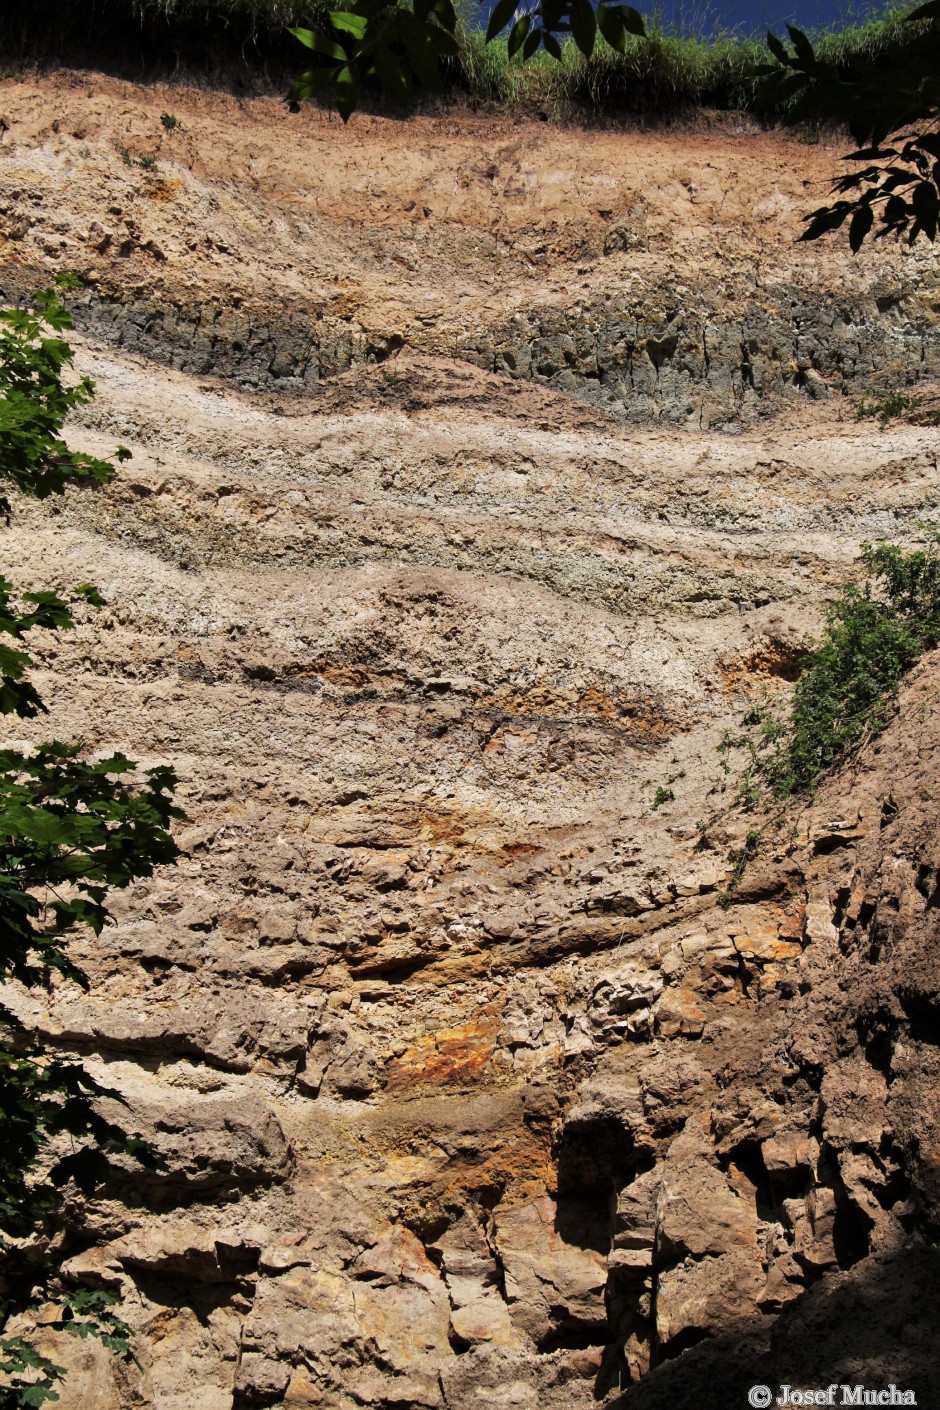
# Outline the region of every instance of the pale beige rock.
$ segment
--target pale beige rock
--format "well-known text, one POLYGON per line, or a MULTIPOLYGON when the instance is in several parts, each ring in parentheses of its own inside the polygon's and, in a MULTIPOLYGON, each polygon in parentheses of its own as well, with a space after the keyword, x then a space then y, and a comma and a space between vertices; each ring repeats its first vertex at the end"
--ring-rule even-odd
POLYGON ((763 1279, 759 1264, 744 1251, 736 1251, 710 1255, 698 1260, 688 1259, 671 1269, 664 1270, 657 1281, 656 1330, 661 1345, 666 1346, 675 1338, 687 1332, 702 1332, 721 1325, 733 1325, 752 1315, 763 1285, 763 1279))
POLYGON ((514 1325, 522 1329, 537 1344, 549 1337, 555 1325, 600 1330, 605 1321, 603 1297, 606 1280, 606 1261, 600 1253, 567 1244, 556 1229, 557 1205, 545 1195, 536 1201, 501 1213, 496 1222, 495 1239, 504 1271, 506 1299, 514 1325))

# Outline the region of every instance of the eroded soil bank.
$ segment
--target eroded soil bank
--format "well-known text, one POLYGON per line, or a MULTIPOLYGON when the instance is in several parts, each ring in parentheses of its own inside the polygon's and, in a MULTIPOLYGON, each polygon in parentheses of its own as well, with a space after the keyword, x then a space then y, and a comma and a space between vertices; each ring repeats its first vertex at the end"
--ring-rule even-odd
POLYGON ((257 1406, 560 1407, 742 1404, 751 1383, 910 1385, 933 1404, 938 1218, 937 661, 921 664, 889 733, 852 769, 770 831, 728 908, 719 906, 747 820, 722 815, 724 778, 715 746, 757 691, 786 689, 832 587, 852 572, 863 539, 907 536, 938 516, 937 430, 855 420, 854 400, 938 376, 934 252, 794 245, 803 211, 820 200, 839 151, 721 124, 675 135, 573 130, 475 116, 339 122, 194 91, 134 88, 88 73, 0 83, 0 283, 9 297, 68 267, 81 273, 79 361, 99 390, 73 440, 134 455, 109 491, 17 512, 3 561, 13 581, 55 586, 94 578, 111 602, 55 650, 42 681, 57 733, 176 766, 183 780, 183 862, 120 900, 118 920, 82 958, 95 981, 88 997, 66 986, 23 1013, 118 1086, 168 1160, 159 1177, 121 1179, 79 1212, 69 1268, 79 1281, 121 1289, 143 1371, 81 1343, 55 1348, 75 1366, 62 1406, 211 1410, 257 1406))

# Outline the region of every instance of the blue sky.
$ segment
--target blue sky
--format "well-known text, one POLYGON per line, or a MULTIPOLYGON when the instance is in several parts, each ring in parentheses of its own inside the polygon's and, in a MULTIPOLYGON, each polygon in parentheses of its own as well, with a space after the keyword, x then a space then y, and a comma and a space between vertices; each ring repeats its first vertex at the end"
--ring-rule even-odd
POLYGON ((779 33, 788 21, 807 31, 865 18, 875 10, 885 7, 861 3, 857 0, 659 0, 658 7, 665 18, 677 20, 677 28, 686 28, 688 17, 693 19, 692 28, 704 33, 725 29, 764 33, 769 27, 779 33))
MULTIPOLYGON (((655 8, 665 21, 681 31, 689 31, 706 35, 726 30, 738 31, 742 34, 757 33, 763 35, 769 27, 780 34, 788 21, 807 31, 858 20, 887 7, 872 0, 808 0, 645 0, 628 0, 647 17, 655 8)), ((490 0, 483 0, 482 13, 486 16, 492 7, 490 0)))

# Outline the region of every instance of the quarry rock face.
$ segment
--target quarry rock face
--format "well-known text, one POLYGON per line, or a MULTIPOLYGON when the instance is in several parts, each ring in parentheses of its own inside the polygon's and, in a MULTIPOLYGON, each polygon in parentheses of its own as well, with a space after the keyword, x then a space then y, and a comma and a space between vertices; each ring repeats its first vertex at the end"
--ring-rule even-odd
POLYGON ((38 678, 57 735, 177 768, 181 778, 180 863, 114 898, 115 923, 77 949, 93 985, 16 997, 22 1019, 124 1094, 127 1119, 165 1158, 152 1173, 127 1168, 75 1212, 65 1271, 77 1284, 119 1291, 141 1366, 113 1361, 100 1346, 42 1334, 70 1371, 63 1409, 243 1410, 257 1406, 456 1410, 744 1404, 749 1385, 895 1384, 936 1399, 940 833, 936 655, 915 669, 889 731, 809 801, 758 821, 730 808, 735 785, 716 746, 762 692, 783 693, 865 538, 905 538, 939 516, 936 429, 855 419, 854 399, 938 375, 934 252, 794 245, 810 189, 834 168, 838 150, 725 126, 681 135, 577 131, 469 115, 331 123, 325 115, 78 75, 2 82, 0 283, 8 296, 77 268, 78 363, 99 388, 71 440, 99 453, 125 442, 134 456, 107 491, 20 509, 5 539, 5 575, 27 587, 94 580, 110 603, 46 651, 38 678), (745 869, 736 862, 751 827, 760 841, 745 869))

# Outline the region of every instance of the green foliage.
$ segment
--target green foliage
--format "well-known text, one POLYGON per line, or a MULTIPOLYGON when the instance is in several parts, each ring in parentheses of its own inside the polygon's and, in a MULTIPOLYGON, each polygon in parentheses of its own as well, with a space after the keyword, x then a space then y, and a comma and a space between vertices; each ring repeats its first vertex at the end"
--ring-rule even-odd
POLYGON ((25 1337, 0 1337, 0 1372, 7 1384, 0 1386, 0 1407, 4 1410, 12 1410, 16 1407, 35 1407, 60 1399, 53 1386, 62 1378, 62 1368, 39 1353, 25 1337))
POLYGON ((911 245, 921 235, 935 241, 940 221, 940 0, 930 0, 904 16, 905 40, 888 45, 875 56, 858 56, 853 62, 837 61, 817 51, 805 34, 788 25, 793 52, 772 34, 767 41, 777 65, 767 69, 770 90, 779 97, 795 100, 800 115, 823 114, 847 125, 858 148, 845 157, 857 168, 833 181, 833 191, 842 198, 811 213, 801 239, 813 240, 848 223, 850 248, 856 253, 874 230, 876 238, 905 236, 911 245))
POLYGON ((151 155, 136 154, 127 147, 122 145, 119 149, 122 160, 126 166, 139 168, 147 170, 155 170, 157 166, 156 158, 151 155))
POLYGON ((671 788, 660 785, 656 789, 653 800, 652 806, 654 811, 667 802, 674 800, 675 794, 671 788))
POLYGON ((524 61, 530 60, 541 47, 556 61, 561 59, 561 43, 569 35, 575 47, 585 58, 590 58, 601 39, 614 52, 623 52, 629 35, 645 36, 644 19, 633 7, 601 0, 594 6, 590 0, 540 0, 531 6, 519 7, 516 0, 497 0, 489 19, 485 37, 488 43, 508 28, 506 46, 509 59, 520 53, 524 61))
MULTIPOLYGON (((121 753, 93 760, 77 745, 55 741, 26 750, 0 749, 0 983, 47 987, 54 976, 86 986, 87 978, 69 955, 69 942, 81 928, 99 934, 108 917, 107 895, 178 855, 167 826, 180 813, 171 800, 176 779, 170 768, 152 768, 143 774, 121 753)), ((100 1098, 121 1100, 118 1093, 100 1086, 80 1064, 57 1057, 26 1031, 7 1006, 0 1001, 0 1283, 4 1294, 0 1318, 0 1408, 37 1406, 58 1398, 54 1388, 64 1373, 22 1336, 2 1335, 11 1316, 39 1301, 59 1307, 58 1327, 80 1337, 95 1336, 120 1354, 130 1355, 129 1330, 113 1312, 111 1295, 63 1287, 48 1249, 62 1226, 62 1191, 70 1184, 89 1194, 105 1178, 115 1155, 155 1163, 143 1141, 101 1115, 100 1098)), ((38 294, 34 313, 19 309, 0 311, 0 475, 20 492, 37 498, 105 483, 115 474, 115 464, 72 451, 61 436, 66 415, 94 394, 89 378, 64 386, 63 374, 74 358, 62 335, 73 325, 56 292, 38 294)), ((72 627, 75 604, 104 605, 94 586, 81 583, 66 598, 51 592, 17 594, 5 577, 0 580, 0 715, 35 717, 47 709, 25 674, 32 663, 23 641, 37 628, 53 633, 72 627)))
POLYGON ((877 418, 883 429, 891 419, 895 419, 914 407, 915 401, 911 396, 895 389, 884 394, 875 400, 867 403, 863 398, 856 407, 856 419, 877 418))
MULTIPOLYGON (((71 451, 59 434, 69 412, 91 400, 93 388, 90 378, 82 377, 71 387, 62 382, 63 373, 74 362, 71 348, 59 335, 73 325, 56 292, 47 289, 36 296, 36 312, 14 307, 0 312, 0 476, 21 491, 38 498, 62 493, 67 485, 82 486, 104 484, 115 474, 115 466, 98 458, 71 451)), ((0 513, 9 516, 9 500, 0 496, 0 513)), ((129 452, 119 447, 115 457, 118 461, 128 458, 129 452)))
POLYGON ((780 799, 810 791, 826 772, 882 732, 892 717, 901 680, 924 652, 940 643, 940 538, 933 535, 925 548, 908 551, 894 544, 864 545, 863 562, 869 576, 862 585, 846 584, 828 611, 826 627, 818 647, 807 655, 786 715, 766 699, 752 708, 744 718, 745 733, 724 740, 723 751, 743 747, 749 758, 736 796, 746 806, 754 806, 767 792, 780 799))
MULTIPOLYGON (((287 96, 290 103, 331 94, 345 123, 358 106, 363 84, 368 82, 394 103, 405 104, 416 89, 437 93, 454 80, 458 70, 460 23, 452 0, 354 0, 349 9, 328 12, 328 31, 294 27, 290 32, 314 55, 314 65, 293 84, 287 96)), ((507 58, 529 61, 541 50, 559 62, 563 56, 562 43, 568 36, 580 54, 589 58, 600 41, 615 51, 623 51, 629 35, 644 35, 644 22, 636 9, 610 0, 600 0, 596 7, 590 0, 538 0, 517 14, 517 0, 496 0, 484 39, 488 43, 508 29, 505 43, 507 58)))
POLYGON ((14 978, 25 984, 40 983, 52 969, 69 979, 81 979, 61 947, 61 937, 81 923, 100 933, 108 914, 104 902, 109 888, 127 886, 134 878, 152 874, 155 865, 174 860, 177 851, 165 828, 177 813, 170 799, 176 777, 164 766, 146 771, 145 782, 125 783, 123 778, 136 773, 136 766, 120 753, 93 763, 80 758, 80 747, 53 742, 30 751, 0 750, 0 979, 14 978))
MULTIPOLYGON (((60 1399, 54 1385, 62 1380, 62 1369, 48 1358, 40 1354, 26 1338, 20 1336, 0 1337, 0 1372, 7 1384, 0 1386, 0 1410, 12 1410, 16 1407, 37 1407, 60 1399)), ((114 1294, 101 1290, 76 1289, 61 1296, 59 1320, 47 1324, 53 1330, 60 1330, 83 1339, 93 1337, 125 1359, 133 1359, 130 1328, 113 1310, 118 1301, 114 1294)))
POLYGON ((734 895, 742 880, 748 865, 756 853, 760 843, 760 835, 758 831, 752 829, 747 832, 742 846, 733 855, 734 866, 726 888, 718 894, 717 902, 720 908, 727 909, 732 905, 734 895))
POLYGON ((163 127, 167 132, 171 131, 179 126, 179 122, 176 116, 166 111, 161 113, 160 121, 163 127))
POLYGON ((443 89, 441 63, 445 57, 457 54, 457 15, 451 0, 414 0, 414 9, 386 0, 359 0, 355 9, 329 13, 330 33, 324 34, 305 28, 293 28, 291 32, 314 56, 314 66, 293 83, 287 98, 293 103, 330 92, 345 123, 359 104, 362 81, 371 81, 379 86, 387 98, 396 103, 406 103, 417 86, 433 92, 443 89))
POLYGON ((869 418, 876 418, 883 430, 891 421, 903 417, 907 420, 924 425, 940 425, 940 408, 931 404, 931 399, 925 396, 915 396, 893 389, 870 401, 862 400, 856 405, 856 419, 860 421, 869 418))

